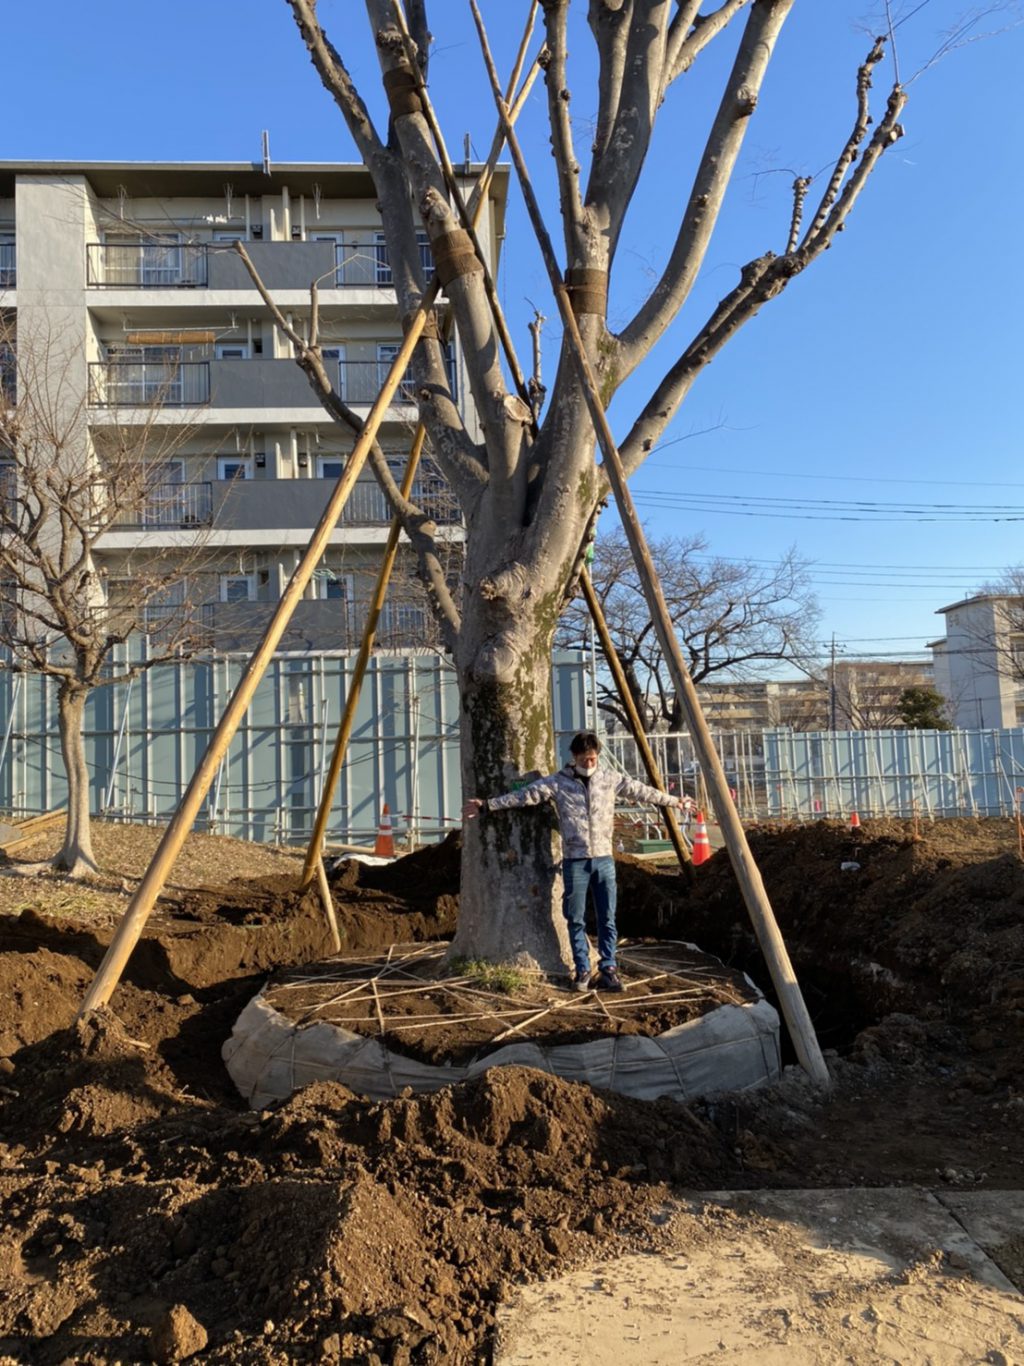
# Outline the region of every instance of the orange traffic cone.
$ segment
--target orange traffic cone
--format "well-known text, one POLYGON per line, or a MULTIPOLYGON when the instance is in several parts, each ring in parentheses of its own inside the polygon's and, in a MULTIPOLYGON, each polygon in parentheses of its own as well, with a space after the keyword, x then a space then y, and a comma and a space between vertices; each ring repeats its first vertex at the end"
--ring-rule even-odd
POLYGON ((374 852, 375 856, 386 857, 395 857, 395 850, 389 805, 385 802, 383 805, 375 843, 374 852))
POLYGON ((703 812, 699 810, 695 812, 695 820, 696 824, 692 852, 692 862, 695 866, 699 866, 710 859, 712 853, 703 812))
POLYGON ((858 813, 855 811, 851 813, 849 821, 849 827, 851 831, 856 831, 860 829, 861 823, 858 813))

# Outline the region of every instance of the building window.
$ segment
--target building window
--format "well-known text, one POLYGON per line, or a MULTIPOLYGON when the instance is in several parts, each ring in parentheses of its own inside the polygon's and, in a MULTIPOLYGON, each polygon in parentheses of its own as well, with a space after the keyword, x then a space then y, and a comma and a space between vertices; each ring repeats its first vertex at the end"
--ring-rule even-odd
POLYGON ((218 478, 223 481, 246 480, 252 478, 252 463, 251 458, 238 456, 226 457, 218 457, 218 478))
POLYGON ((339 396, 344 401, 349 401, 349 386, 346 375, 346 348, 342 345, 321 348, 321 357, 328 377, 334 385, 339 396))
POLYGON ((345 457, 338 455, 322 455, 317 457, 317 474, 319 478, 336 480, 340 478, 347 462, 345 457))
POLYGON ((216 342, 215 347, 215 358, 220 359, 249 359, 249 348, 246 343, 226 342, 216 342))
POLYGON ((249 601, 254 601, 256 596, 254 574, 235 573, 237 574, 221 574, 220 589, 221 601, 225 603, 233 603, 249 601))
POLYGON ((353 588, 353 576, 325 567, 317 573, 316 581, 318 597, 324 600, 341 601, 347 604, 352 602, 353 588))

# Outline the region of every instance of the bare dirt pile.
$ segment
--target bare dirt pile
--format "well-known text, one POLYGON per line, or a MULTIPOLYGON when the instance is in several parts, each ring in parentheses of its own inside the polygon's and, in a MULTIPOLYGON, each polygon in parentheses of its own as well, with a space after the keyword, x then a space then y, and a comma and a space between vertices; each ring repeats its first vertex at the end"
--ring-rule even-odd
MULTIPOLYGON (((495 1306, 516 1282, 623 1249, 657 1245, 657 1211, 671 1188, 916 1184, 1019 1189, 1022 1180, 1024 875, 1009 822, 955 822, 923 827, 919 844, 902 824, 869 821, 855 840, 840 826, 753 831, 751 841, 838 1082, 831 1097, 814 1093, 794 1070, 775 1091, 696 1107, 632 1102, 520 1069, 502 1069, 448 1093, 375 1104, 322 1084, 261 1115, 244 1113, 219 1060, 232 1021, 275 965, 308 961, 324 950, 321 910, 272 864, 259 878, 173 892, 162 904, 105 1016, 73 1029, 74 1014, 113 929, 111 917, 66 913, 48 915, 42 901, 0 918, 0 1363, 131 1362, 185 1358, 238 1363, 346 1360, 408 1362, 484 1360, 495 1306)), ((620 867, 621 924, 626 934, 693 940, 768 985, 727 860, 718 854, 690 891, 681 877, 627 860, 620 867)), ((435 936, 453 914, 458 843, 376 871, 342 863, 332 885, 350 948, 435 936)))
POLYGON ((45 1363, 174 1360, 172 1309, 182 1305, 205 1345, 203 1360, 233 1362, 320 1360, 461 1361, 476 1359, 510 1285, 602 1254, 605 1249, 649 1246, 656 1229, 650 1217, 669 1195, 668 1180, 690 1185, 712 1184, 729 1164, 719 1138, 669 1101, 641 1107, 523 1069, 497 1069, 470 1085, 431 1096, 370 1105, 333 1083, 314 1086, 263 1116, 229 1111, 180 1093, 165 1063, 102 1016, 19 1053, 0 1119, 0 1131, 9 1144, 0 1174, 5 1223, 0 1243, 0 1359, 45 1363))
MULTIPOLYGON (((823 1046, 832 1050, 841 1085, 827 1107, 805 1106, 798 1094, 766 1116, 758 1099, 717 1107, 719 1123, 733 1126, 737 1148, 754 1182, 801 1184, 892 1179, 961 1185, 1019 1186, 1024 1170, 1017 1131, 1024 1114, 1024 869, 1013 822, 996 820, 921 822, 919 837, 909 821, 869 820, 855 834, 837 822, 752 829, 748 837, 823 1046)), ((770 989, 768 976, 726 855, 721 851, 702 869, 692 893, 674 872, 622 867, 620 883, 646 886, 645 911, 620 918, 631 933, 657 924, 658 932, 694 940, 770 989)))

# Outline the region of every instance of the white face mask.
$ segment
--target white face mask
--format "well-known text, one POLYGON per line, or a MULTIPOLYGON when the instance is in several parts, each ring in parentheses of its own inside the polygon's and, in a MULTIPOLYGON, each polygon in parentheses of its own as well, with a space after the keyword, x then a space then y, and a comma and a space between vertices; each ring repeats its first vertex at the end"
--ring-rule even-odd
POLYGON ((581 758, 574 759, 573 764, 574 769, 577 774, 582 777, 590 776, 596 769, 598 760, 596 755, 587 759, 581 758))

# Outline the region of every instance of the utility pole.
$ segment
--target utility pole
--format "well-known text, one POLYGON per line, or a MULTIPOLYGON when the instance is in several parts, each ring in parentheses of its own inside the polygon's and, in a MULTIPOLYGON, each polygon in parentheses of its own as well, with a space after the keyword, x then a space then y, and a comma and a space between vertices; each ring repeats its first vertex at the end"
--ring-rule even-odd
POLYGON ((836 665, 836 637, 833 631, 831 639, 830 691, 830 729, 834 734, 836 730, 837 710, 836 665))

